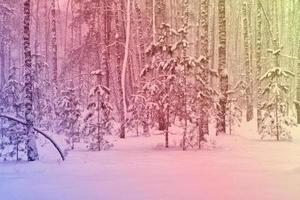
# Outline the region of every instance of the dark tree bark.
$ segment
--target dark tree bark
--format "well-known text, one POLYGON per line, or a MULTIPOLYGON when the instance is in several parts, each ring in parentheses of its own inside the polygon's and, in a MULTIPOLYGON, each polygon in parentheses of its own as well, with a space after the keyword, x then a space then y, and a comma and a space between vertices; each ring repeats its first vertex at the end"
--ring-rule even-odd
MULTIPOLYGON (((209 1, 207 0, 201 0, 201 14, 200 18, 201 32, 201 42, 202 56, 206 57, 202 61, 202 65, 204 68, 203 79, 205 82, 206 86, 208 86, 208 79, 209 73, 208 75, 209 65, 209 26, 208 28, 209 18, 208 14, 209 10, 209 1)), ((202 108, 201 111, 202 112, 201 116, 202 116, 200 120, 201 120, 200 124, 199 124, 202 131, 202 137, 199 137, 202 139, 203 135, 208 135, 209 133, 208 118, 208 111, 206 102, 203 102, 202 108)))
POLYGON ((53 77, 53 81, 56 86, 57 86, 58 69, 57 56, 57 37, 56 20, 56 0, 52 0, 51 3, 51 23, 52 47, 52 59, 53 77))
MULTIPOLYGON (((0 86, 0 90, 2 90, 5 84, 5 67, 6 69, 5 60, 5 48, 4 43, 3 41, 0 41, 0 51, 1 57, 0 55, 1 64, 0 69, 1 67, 0 76, 1 76, 0 79, 1 79, 0 86)), ((1 40, 1 37, 0 39, 1 40)))
POLYGON ((111 40, 111 22, 112 14, 111 9, 112 4, 110 0, 105 0, 104 9, 104 20, 105 36, 104 40, 105 44, 105 54, 104 59, 106 74, 106 85, 109 89, 110 85, 110 57, 111 57, 110 53, 110 49, 109 45, 111 40))
POLYGON ((262 13, 261 6, 258 2, 257 7, 257 18, 256 42, 256 69, 257 93, 256 97, 257 105, 257 123, 258 131, 260 134, 261 130, 262 119, 261 106, 261 95, 262 91, 260 78, 262 74, 262 66, 261 62, 262 52, 262 13))
POLYGON ((28 161, 33 161, 38 160, 39 157, 36 145, 35 136, 33 125, 34 116, 33 109, 33 80, 32 59, 30 43, 30 20, 31 16, 30 7, 30 0, 25 0, 24 3, 24 34, 23 36, 24 42, 25 74, 25 96, 24 100, 25 106, 25 118, 27 125, 27 133, 26 146, 28 161))
POLYGON ((119 93, 118 95, 121 100, 118 102, 117 102, 119 106, 120 119, 121 125, 119 137, 121 138, 125 138, 125 116, 124 114, 125 112, 122 98, 123 98, 122 82, 121 78, 122 80, 121 74, 122 76, 121 61, 121 26, 119 18, 119 6, 117 2, 115 2, 115 12, 114 16, 115 20, 116 42, 115 44, 116 50, 116 61, 117 77, 117 81, 118 85, 119 93))
POLYGON ((226 11, 225 0, 219 0, 218 2, 219 28, 219 50, 218 48, 219 54, 219 66, 218 70, 220 78, 220 85, 221 95, 219 103, 219 107, 217 123, 217 130, 216 134, 218 135, 224 133, 226 133, 226 110, 227 100, 228 94, 227 96, 228 86, 228 76, 226 68, 226 11))
POLYGON ((247 11, 247 6, 246 2, 244 2, 243 7, 243 19, 244 37, 244 41, 245 57, 245 61, 246 81, 247 85, 246 92, 246 105, 247 109, 246 116, 246 120, 249 121, 253 119, 253 107, 252 94, 251 75, 252 77, 251 71, 252 73, 251 65, 250 50, 251 52, 250 46, 249 27, 249 23, 247 11))
MULTIPOLYGON (((300 102, 300 22, 299 24, 297 33, 298 35, 298 56, 297 73, 297 83, 296 94, 297 92, 296 97, 298 102, 300 102)), ((297 121, 299 125, 300 123, 300 105, 297 105, 297 121)), ((298 12, 300 8, 300 1, 298 1, 298 12)), ((300 16, 300 11, 299 13, 299 18, 300 16)))

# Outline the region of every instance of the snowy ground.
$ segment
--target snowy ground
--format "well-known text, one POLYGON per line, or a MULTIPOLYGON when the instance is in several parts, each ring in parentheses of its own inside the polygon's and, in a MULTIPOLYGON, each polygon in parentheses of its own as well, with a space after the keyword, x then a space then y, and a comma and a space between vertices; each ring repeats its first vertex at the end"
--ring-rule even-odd
MULTIPOLYGON (((234 136, 224 136, 218 137, 217 148, 209 150, 183 152, 175 148, 167 150, 157 148, 157 144, 163 141, 163 136, 129 138, 124 141, 118 141, 113 150, 104 152, 91 152, 77 151, 70 154, 65 162, 61 162, 42 153, 41 161, 33 163, 0 163, 0 200, 124 200, 228 200, 300 200, 300 137, 296 138, 291 142, 263 141, 241 134, 234 136)), ((300 128, 294 130, 300 136, 300 128)), ((51 155, 57 156, 54 150, 51 155)))

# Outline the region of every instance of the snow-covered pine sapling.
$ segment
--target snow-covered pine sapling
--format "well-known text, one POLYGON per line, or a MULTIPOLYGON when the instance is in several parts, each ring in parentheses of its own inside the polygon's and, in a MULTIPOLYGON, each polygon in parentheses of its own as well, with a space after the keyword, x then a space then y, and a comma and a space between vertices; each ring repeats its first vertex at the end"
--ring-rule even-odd
POLYGON ((149 134, 149 128, 148 124, 149 112, 148 114, 149 109, 147 107, 146 102, 149 102, 143 94, 144 94, 144 92, 138 91, 136 95, 133 95, 132 99, 132 103, 128 110, 128 122, 127 128, 131 128, 131 129, 135 128, 136 133, 136 137, 137 136, 141 135, 139 134, 140 130, 139 127, 142 126, 143 130, 143 134, 144 136, 148 136, 149 134))
POLYGON ((49 71, 49 67, 45 60, 45 58, 41 55, 33 54, 34 61, 33 64, 34 72, 34 76, 33 81, 34 79, 34 102, 35 124, 38 126, 42 126, 48 128, 52 127, 55 124, 50 124, 55 122, 54 117, 54 105, 55 101, 52 95, 48 92, 46 91, 51 91, 53 86, 51 81, 47 80, 49 78, 47 78, 49 71))
POLYGON ((226 119, 227 125, 229 132, 230 136, 232 133, 234 125, 235 126, 239 126, 241 124, 243 115, 242 108, 238 105, 240 105, 239 100, 240 99, 244 98, 247 92, 248 86, 244 81, 238 81, 236 85, 230 90, 227 91, 228 98, 226 110, 226 119))
POLYGON ((261 108, 264 114, 263 113, 261 136, 262 139, 266 137, 266 136, 275 137, 278 142, 281 139, 291 139, 289 128, 293 125, 291 117, 287 115, 287 108, 286 108, 289 94, 290 90, 286 82, 287 79, 294 77, 294 75, 292 72, 275 67, 267 71, 260 79, 260 81, 266 81, 266 86, 263 90, 262 95, 267 97, 267 101, 263 103, 261 108))
POLYGON ((89 149, 93 151, 97 151, 106 150, 112 147, 112 145, 109 141, 104 138, 105 135, 112 135, 112 123, 113 119, 111 115, 112 107, 109 101, 110 89, 105 86, 101 85, 97 85, 91 88, 89 96, 90 96, 90 102, 87 107, 84 116, 83 134, 84 134, 89 149))
MULTIPOLYGON (((24 126, 13 121, 7 119, 1 118, 0 124, 1 123, 0 129, 1 134, 0 139, 1 140, 0 147, 0 157, 4 160, 26 160, 26 150, 25 146, 26 138, 26 130, 24 126)), ((21 108, 25 105, 21 101, 20 95, 21 93, 22 83, 17 81, 16 77, 16 73, 17 67, 10 67, 9 73, 8 80, 4 86, 3 91, 1 97, 1 103, 2 107, 0 109, 1 113, 6 113, 13 116, 20 118, 24 115, 23 109, 21 108)))
POLYGON ((141 74, 142 77, 146 76, 148 73, 153 72, 158 75, 144 83, 144 86, 140 90, 139 94, 146 100, 145 107, 148 113, 154 113, 154 116, 157 116, 155 120, 159 125, 160 128, 163 129, 165 136, 165 146, 168 147, 169 145, 169 118, 171 110, 170 106, 174 92, 174 86, 180 81, 173 81, 178 78, 176 73, 176 69, 179 65, 179 59, 174 56, 180 44, 176 43, 172 45, 170 42, 173 37, 178 35, 179 33, 171 28, 170 25, 163 23, 160 28, 160 32, 158 36, 157 42, 153 42, 146 50, 147 56, 151 57, 152 62, 151 65, 146 65, 142 71, 141 74))
POLYGON ((227 116, 226 120, 228 125, 229 134, 231 135, 235 126, 240 126, 242 119, 242 110, 241 108, 237 106, 236 101, 237 103, 237 99, 235 98, 230 98, 229 96, 227 106, 227 116))
POLYGON ((22 83, 17 80, 16 75, 17 68, 13 66, 13 67, 10 68, 7 82, 6 83, 4 86, 3 91, 1 97, 1 103, 4 107, 5 105, 5 113, 12 114, 14 114, 16 117, 20 111, 22 103, 20 100, 21 100, 20 94, 21 94, 22 87, 22 83))
POLYGON ((78 140, 79 136, 80 136, 78 130, 78 121, 81 114, 79 102, 79 100, 76 95, 76 90, 73 88, 66 88, 65 90, 61 90, 59 99, 57 100, 56 111, 56 115, 58 118, 58 132, 64 134, 67 138, 67 142, 70 146, 71 149, 74 149, 74 141, 78 140))

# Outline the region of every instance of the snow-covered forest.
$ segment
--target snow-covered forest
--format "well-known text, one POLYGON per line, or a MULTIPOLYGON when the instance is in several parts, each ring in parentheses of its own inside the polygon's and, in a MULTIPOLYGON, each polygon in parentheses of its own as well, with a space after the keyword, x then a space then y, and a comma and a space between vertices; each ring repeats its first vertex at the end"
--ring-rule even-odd
POLYGON ((300 170, 300 66, 300 0, 75 0, 0 0, 0 200, 62 199, 67 200, 132 199, 164 199, 168 200, 198 199, 209 200, 229 199, 233 200, 244 199, 299 199, 300 170))

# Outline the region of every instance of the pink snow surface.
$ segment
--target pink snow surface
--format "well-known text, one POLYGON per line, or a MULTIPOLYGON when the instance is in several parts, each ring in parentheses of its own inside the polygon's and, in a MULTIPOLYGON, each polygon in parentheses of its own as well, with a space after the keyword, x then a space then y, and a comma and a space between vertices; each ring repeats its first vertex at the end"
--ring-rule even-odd
MULTIPOLYGON (((57 161, 57 153, 49 149, 43 149, 41 161, 32 163, 0 163, 0 200, 300 200, 300 138, 295 137, 292 142, 260 141, 256 135, 244 134, 242 129, 239 135, 217 137, 217 147, 200 151, 182 151, 178 148, 171 148, 166 150, 157 144, 163 142, 163 136, 141 137, 131 137, 117 142, 112 150, 103 152, 87 152, 78 150, 70 154, 65 162, 57 161)), ((299 128, 294 131, 294 136, 300 135, 299 128)), ((175 136, 171 135, 170 143, 172 144, 175 136)), ((242 128, 247 131, 247 127, 242 128)))

